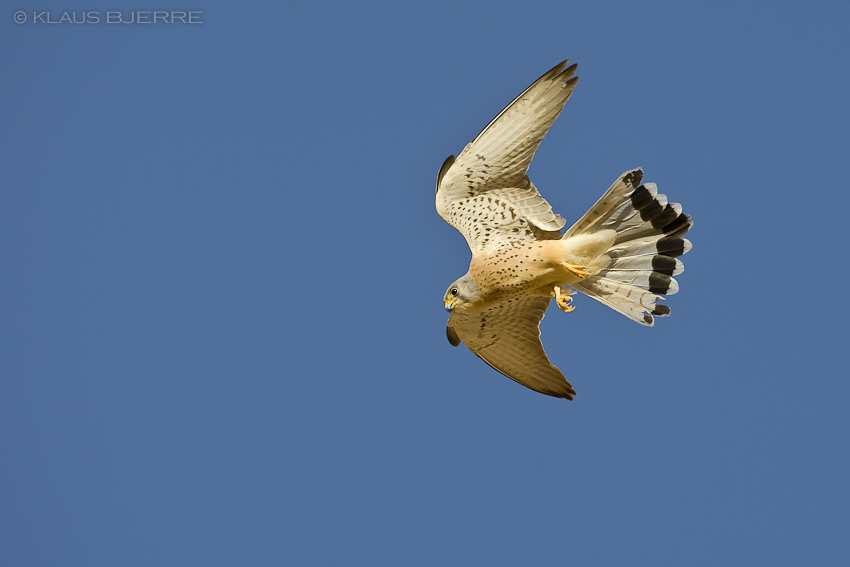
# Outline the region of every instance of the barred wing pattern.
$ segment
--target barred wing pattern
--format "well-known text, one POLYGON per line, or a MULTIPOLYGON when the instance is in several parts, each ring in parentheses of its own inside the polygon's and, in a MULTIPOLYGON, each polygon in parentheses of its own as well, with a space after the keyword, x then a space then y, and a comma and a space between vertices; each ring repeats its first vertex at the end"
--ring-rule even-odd
POLYGON ((550 297, 530 295, 519 295, 502 299, 478 313, 468 314, 453 312, 448 321, 447 334, 449 341, 456 347, 462 342, 475 354, 496 370, 515 381, 541 393, 571 400, 576 393, 559 369, 550 363, 541 343, 539 325, 550 302, 550 297))
POLYGON ((573 77, 577 65, 567 66, 568 61, 563 61, 541 77, 512 102, 455 158, 451 155, 444 163, 437 180, 436 208, 441 217, 463 234, 473 252, 512 243, 543 238, 557 238, 566 221, 553 212, 548 202, 542 197, 526 175, 537 148, 570 97, 579 77, 573 77))

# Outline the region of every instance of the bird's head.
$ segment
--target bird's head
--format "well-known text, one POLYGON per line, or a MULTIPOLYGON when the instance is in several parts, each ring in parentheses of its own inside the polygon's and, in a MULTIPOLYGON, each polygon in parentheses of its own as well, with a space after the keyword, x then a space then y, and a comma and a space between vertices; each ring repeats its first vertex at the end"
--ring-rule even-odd
POLYGON ((451 312, 456 309, 461 312, 470 310, 479 300, 479 296, 478 289, 473 278, 468 273, 450 285, 444 296, 444 305, 446 310, 451 312))

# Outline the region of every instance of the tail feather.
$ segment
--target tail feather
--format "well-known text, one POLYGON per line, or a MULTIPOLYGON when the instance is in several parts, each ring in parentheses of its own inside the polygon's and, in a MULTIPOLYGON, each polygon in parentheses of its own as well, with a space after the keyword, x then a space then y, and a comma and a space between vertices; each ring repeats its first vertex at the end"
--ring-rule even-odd
POLYGON ((637 169, 625 173, 616 181, 590 209, 587 213, 576 222, 564 235, 565 239, 575 234, 597 232, 599 224, 609 217, 614 210, 623 205, 626 195, 630 194, 641 181, 643 174, 642 169, 637 169))
POLYGON ((664 298, 637 287, 598 276, 593 276, 573 286, 578 290, 608 306, 618 312, 644 325, 653 326, 654 322, 653 315, 666 316, 671 312, 667 305, 656 305, 656 301, 664 298))
POLYGON ((661 254, 643 254, 645 255, 621 257, 612 262, 604 275, 610 277, 610 271, 635 271, 639 272, 654 271, 670 276, 680 275, 684 270, 684 266, 682 262, 675 258, 661 254))
POLYGON ((648 255, 662 254, 674 258, 683 255, 690 250, 692 246, 689 240, 679 237, 670 237, 662 234, 649 236, 643 239, 634 240, 627 243, 615 244, 607 253, 611 258, 632 257, 648 255))
POLYGON ((683 272, 684 264, 677 258, 688 252, 692 246, 690 241, 682 237, 692 226, 691 216, 683 213, 681 205, 668 202, 667 197, 659 193, 654 183, 639 184, 642 178, 643 172, 639 169, 624 173, 584 216, 567 231, 564 238, 611 229, 616 232, 613 244, 603 257, 609 260, 594 275, 572 285, 577 289, 643 325, 653 326, 655 316, 669 316, 669 306, 658 304, 665 296, 677 293, 680 287, 673 277, 683 272))
MULTIPOLYGON (((639 197, 626 200, 606 218, 600 222, 600 228, 618 228, 623 229, 642 226, 646 221, 660 213, 668 203, 665 195, 657 193, 657 186, 653 183, 647 183, 640 186, 636 191, 643 189, 639 197), (642 208, 646 209, 643 215, 640 215, 642 208)), ((634 198, 636 193, 631 193, 634 198)))

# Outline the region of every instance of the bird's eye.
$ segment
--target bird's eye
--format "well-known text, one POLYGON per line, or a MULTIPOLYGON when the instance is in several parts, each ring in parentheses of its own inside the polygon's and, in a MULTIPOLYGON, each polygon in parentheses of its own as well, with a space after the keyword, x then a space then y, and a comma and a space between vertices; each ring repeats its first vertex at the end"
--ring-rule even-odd
POLYGON ((450 290, 450 294, 453 296, 457 296, 458 294, 458 290, 457 288, 453 288, 450 290))

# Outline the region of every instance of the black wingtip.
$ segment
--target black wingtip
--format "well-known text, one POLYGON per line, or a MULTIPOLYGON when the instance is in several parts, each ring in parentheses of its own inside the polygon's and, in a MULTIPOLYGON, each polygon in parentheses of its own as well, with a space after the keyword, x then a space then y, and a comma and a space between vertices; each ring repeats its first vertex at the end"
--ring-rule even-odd
MULTIPOLYGON (((553 79, 564 72, 567 67, 569 63, 569 59, 565 59, 557 64, 544 74, 541 78, 546 78, 553 79)), ((572 66, 575 67, 575 65, 572 66)))
POLYGON ((575 74, 577 69, 577 64, 568 65, 570 60, 564 60, 544 75, 544 76, 553 80, 557 79, 563 82, 571 89, 576 85, 579 79, 575 74))
POLYGON ((446 335, 449 342, 452 346, 456 347, 460 345, 461 341, 459 337, 455 331, 451 326, 446 326, 446 335))
POLYGON ((455 161, 455 155, 449 155, 443 163, 439 171, 437 180, 436 187, 437 192, 439 192, 439 188, 442 180, 445 175, 449 169, 455 161))
POLYGON ((556 390, 536 390, 542 393, 554 397, 568 400, 572 401, 577 394, 569 382, 567 382, 564 389, 556 390))

